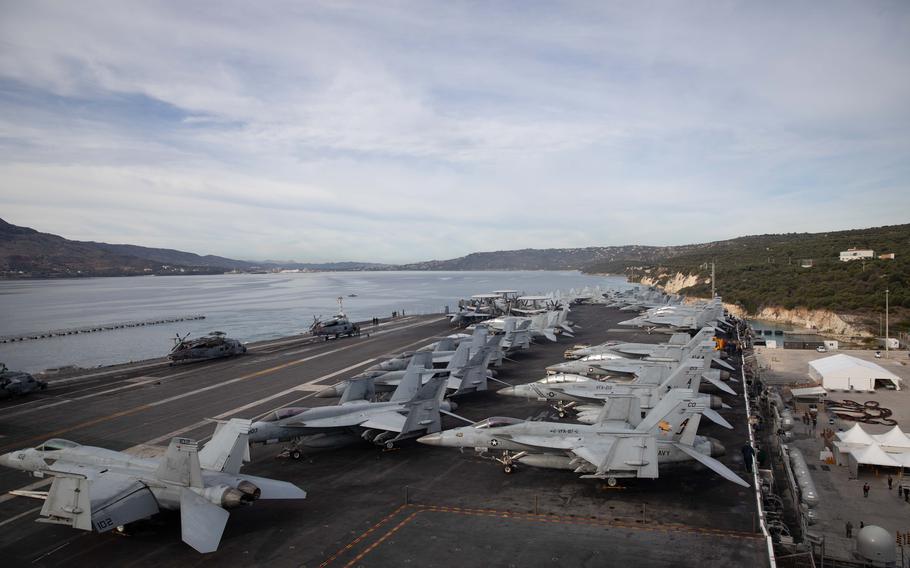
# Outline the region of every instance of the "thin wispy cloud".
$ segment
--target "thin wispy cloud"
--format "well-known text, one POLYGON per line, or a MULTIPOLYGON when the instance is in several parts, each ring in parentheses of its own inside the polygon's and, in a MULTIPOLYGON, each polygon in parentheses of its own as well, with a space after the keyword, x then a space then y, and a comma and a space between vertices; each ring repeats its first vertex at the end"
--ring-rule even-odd
POLYGON ((910 204, 910 35, 910 7, 901 2, 779 4, 739 2, 635 3, 348 3, 332 1, 247 3, 111 2, 2 2, 0 8, 0 217, 72 238, 168 247, 252 259, 412 261, 506 248, 627 244, 678 244, 722 239, 749 233, 829 230, 906 222, 910 204))

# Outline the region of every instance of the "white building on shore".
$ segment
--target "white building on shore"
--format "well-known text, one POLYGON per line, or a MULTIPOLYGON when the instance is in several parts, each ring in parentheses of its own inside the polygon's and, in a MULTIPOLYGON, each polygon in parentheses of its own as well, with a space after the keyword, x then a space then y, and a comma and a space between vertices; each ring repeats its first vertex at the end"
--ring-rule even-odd
POLYGON ((874 251, 862 249, 851 248, 846 251, 840 251, 840 261, 845 262, 859 259, 874 258, 874 251))

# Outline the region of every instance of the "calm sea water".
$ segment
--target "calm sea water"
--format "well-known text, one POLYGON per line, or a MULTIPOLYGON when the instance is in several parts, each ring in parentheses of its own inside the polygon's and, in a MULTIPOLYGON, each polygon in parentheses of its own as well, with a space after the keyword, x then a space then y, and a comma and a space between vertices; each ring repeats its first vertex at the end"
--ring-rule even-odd
POLYGON ((590 276, 570 271, 488 271, 480 272, 365 272, 108 278, 58 280, 0 281, 0 336, 31 333, 112 323, 201 314, 204 320, 109 331, 0 345, 0 359, 12 369, 32 372, 68 365, 92 367, 164 356, 172 348, 174 335, 190 333, 192 338, 217 329, 246 342, 296 335, 308 329, 315 315, 329 316, 337 312, 337 296, 343 296, 345 312, 355 321, 388 316, 394 311, 416 314, 441 313, 447 305, 454 310, 459 298, 500 289, 517 289, 529 294, 599 285, 605 288, 628 288, 623 277, 590 276))

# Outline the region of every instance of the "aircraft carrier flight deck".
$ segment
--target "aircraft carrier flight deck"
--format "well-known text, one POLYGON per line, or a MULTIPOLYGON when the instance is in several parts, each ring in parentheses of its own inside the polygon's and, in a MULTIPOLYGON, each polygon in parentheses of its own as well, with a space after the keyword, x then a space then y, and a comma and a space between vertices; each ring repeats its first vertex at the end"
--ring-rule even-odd
MULTIPOLYGON (((167 512, 129 527, 128 534, 99 534, 35 522, 42 502, 8 494, 12 490, 46 490, 50 482, 0 467, 0 553, 4 566, 217 566, 230 565, 307 566, 765 566, 768 562, 766 543, 759 531, 754 490, 734 485, 694 462, 662 468, 658 480, 621 480, 617 487, 567 471, 522 467, 508 476, 497 463, 476 456, 474 452, 424 446, 412 440, 391 451, 368 443, 306 456, 299 460, 279 457, 281 444, 252 447, 252 460, 242 472, 291 482, 308 492, 306 500, 258 502, 253 506, 232 511, 219 550, 202 556, 180 540, 180 515, 167 512)), ((212 436, 215 420, 258 417, 281 407, 335 404, 338 400, 314 397, 321 388, 357 374, 384 357, 417 348, 455 331, 442 316, 418 316, 364 326, 362 336, 317 342, 294 338, 251 346, 247 354, 230 359, 170 366, 154 361, 61 380, 39 394, 0 403, 0 454, 57 438, 144 455, 158 455, 175 435, 203 441, 212 436)), ((573 306, 570 318, 578 324, 575 338, 561 337, 557 343, 539 342, 498 368, 496 378, 514 385, 543 378, 545 366, 562 361, 565 348, 576 343, 598 343, 610 339, 650 343, 665 342, 668 336, 616 328, 629 313, 598 305, 573 306)), ((497 395, 496 388, 458 397, 456 413, 474 421, 493 416, 558 419, 545 403, 497 395)), ((720 440, 727 449, 720 461, 747 480, 740 448, 748 438, 741 383, 729 382, 740 396, 724 396, 731 408, 719 411, 735 428, 727 430, 703 420, 700 433, 720 440)), ((443 426, 449 429, 462 424, 446 416, 443 426)))

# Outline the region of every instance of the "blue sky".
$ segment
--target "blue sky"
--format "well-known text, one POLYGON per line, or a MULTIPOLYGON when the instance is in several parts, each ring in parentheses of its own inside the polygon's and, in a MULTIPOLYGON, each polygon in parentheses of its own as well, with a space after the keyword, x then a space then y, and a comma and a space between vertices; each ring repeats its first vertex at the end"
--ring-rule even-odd
POLYGON ((910 4, 903 2, 289 2, 146 2, 0 2, 0 218, 70 238, 139 244, 250 259, 405 261, 448 258, 484 250, 635 244, 668 245, 717 240, 755 233, 821 231, 910 222, 910 4))

